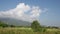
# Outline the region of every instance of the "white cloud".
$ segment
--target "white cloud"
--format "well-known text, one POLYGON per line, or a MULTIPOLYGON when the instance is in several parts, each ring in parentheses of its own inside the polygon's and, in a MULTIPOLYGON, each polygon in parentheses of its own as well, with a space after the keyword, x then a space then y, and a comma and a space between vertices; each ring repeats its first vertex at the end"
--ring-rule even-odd
POLYGON ((38 18, 42 12, 42 8, 41 10, 38 6, 32 6, 32 7, 23 3, 19 3, 16 7, 16 8, 4 11, 0 11, 0 17, 6 17, 18 19, 26 21, 32 21, 36 19, 40 19, 38 18))
POLYGON ((32 15, 30 16, 35 17, 39 17, 41 12, 41 9, 39 7, 33 6, 32 9, 31 13, 32 15))

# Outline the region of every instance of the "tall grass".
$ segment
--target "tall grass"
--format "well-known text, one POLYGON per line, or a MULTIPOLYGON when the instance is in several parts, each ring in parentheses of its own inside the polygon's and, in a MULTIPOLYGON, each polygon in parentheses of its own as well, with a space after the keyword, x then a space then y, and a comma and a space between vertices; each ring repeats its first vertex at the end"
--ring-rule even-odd
POLYGON ((52 29, 48 30, 47 28, 47 31, 43 30, 45 31, 39 32, 32 32, 34 31, 30 28, 26 28, 22 27, 23 28, 13 27, 14 28, 9 27, 7 28, 0 28, 0 34, 60 34, 60 31, 52 31, 52 29), (51 31, 50 32, 50 30, 51 30, 51 31))
POLYGON ((34 32, 28 28, 0 28, 0 34, 34 34, 34 32))

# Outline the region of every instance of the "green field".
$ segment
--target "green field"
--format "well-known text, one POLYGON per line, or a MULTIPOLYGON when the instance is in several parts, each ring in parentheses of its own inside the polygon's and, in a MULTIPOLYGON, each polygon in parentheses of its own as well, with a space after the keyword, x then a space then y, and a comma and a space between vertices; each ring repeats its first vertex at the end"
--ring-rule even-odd
POLYGON ((12 27, 9 27, 5 28, 0 28, 0 34, 60 34, 60 29, 48 29, 44 32, 32 32, 34 31, 30 28, 18 27, 14 27, 10 28, 12 27))

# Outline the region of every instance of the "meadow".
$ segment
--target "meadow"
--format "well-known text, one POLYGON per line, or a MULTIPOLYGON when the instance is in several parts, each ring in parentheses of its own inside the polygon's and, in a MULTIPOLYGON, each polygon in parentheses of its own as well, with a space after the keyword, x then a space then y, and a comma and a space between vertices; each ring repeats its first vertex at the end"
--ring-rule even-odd
POLYGON ((43 31, 39 32, 32 32, 34 31, 30 28, 20 27, 7 27, 3 28, 0 28, 0 34, 60 34, 60 29, 46 29, 46 31, 44 33, 43 31))

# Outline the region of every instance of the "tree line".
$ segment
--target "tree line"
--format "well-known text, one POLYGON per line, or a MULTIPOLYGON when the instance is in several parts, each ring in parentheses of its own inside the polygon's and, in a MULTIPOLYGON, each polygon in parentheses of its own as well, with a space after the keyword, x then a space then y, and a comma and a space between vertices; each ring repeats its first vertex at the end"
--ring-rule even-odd
POLYGON ((5 22, 0 21, 0 27, 16 27, 14 25, 10 25, 3 23, 5 22))

